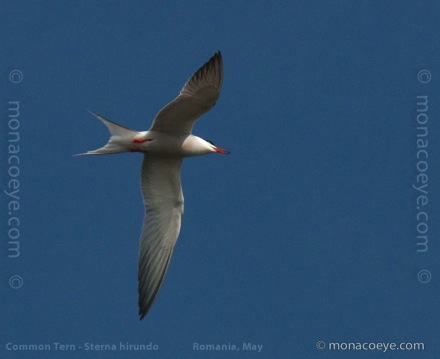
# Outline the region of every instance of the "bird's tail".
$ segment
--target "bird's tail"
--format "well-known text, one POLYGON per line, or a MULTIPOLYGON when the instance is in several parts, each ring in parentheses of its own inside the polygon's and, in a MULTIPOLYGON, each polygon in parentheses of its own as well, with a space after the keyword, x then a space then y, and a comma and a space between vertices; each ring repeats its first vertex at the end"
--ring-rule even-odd
POLYGON ((90 111, 89 112, 95 116, 106 125, 108 129, 111 134, 111 136, 108 142, 105 146, 98 149, 79 154, 76 156, 83 155, 113 154, 119 153, 129 152, 130 148, 129 147, 136 135, 138 135, 138 132, 127 128, 111 121, 90 111))

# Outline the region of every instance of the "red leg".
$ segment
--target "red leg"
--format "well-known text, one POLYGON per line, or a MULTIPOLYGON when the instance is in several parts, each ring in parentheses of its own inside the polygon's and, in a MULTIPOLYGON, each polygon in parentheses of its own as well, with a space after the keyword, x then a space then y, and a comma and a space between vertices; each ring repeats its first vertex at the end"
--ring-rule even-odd
POLYGON ((135 139, 131 142, 136 143, 137 143, 137 144, 149 141, 151 141, 154 139, 135 139))

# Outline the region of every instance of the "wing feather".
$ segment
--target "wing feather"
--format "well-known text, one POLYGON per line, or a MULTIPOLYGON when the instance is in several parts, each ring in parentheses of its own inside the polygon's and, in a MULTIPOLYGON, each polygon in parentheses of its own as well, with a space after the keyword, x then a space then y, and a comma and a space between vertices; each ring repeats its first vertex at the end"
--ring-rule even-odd
POLYGON ((189 78, 176 98, 159 111, 154 120, 150 130, 183 135, 187 135, 191 133, 194 122, 202 115, 211 109, 215 104, 220 94, 223 77, 223 63, 220 51, 218 51, 198 70, 189 78))
POLYGON ((138 270, 139 294, 139 315, 141 319, 146 315, 159 291, 168 268, 174 247, 180 231, 181 223, 181 218, 183 214, 183 197, 180 179, 181 158, 172 158, 144 155, 141 178, 141 184, 145 208, 145 214, 140 241, 138 270))

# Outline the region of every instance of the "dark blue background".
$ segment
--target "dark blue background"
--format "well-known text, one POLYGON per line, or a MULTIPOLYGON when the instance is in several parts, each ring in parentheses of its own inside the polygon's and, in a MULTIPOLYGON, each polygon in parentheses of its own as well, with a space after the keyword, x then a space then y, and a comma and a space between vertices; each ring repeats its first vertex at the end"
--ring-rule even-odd
POLYGON ((197 357, 322 358, 439 358, 439 276, 440 140, 439 109, 440 59, 439 4, 426 1, 345 1, 229 2, 55 1, 21 2, 5 1, 0 5, 2 122, 1 175, 3 190, 8 186, 8 115, 9 101, 20 101, 20 161, 19 258, 8 258, 8 196, 3 192, 1 204, 1 358, 176 358, 197 357), (186 159, 182 172, 186 208, 182 229, 165 283, 149 315, 140 323, 137 316, 137 255, 143 208, 139 185, 140 154, 82 158, 71 155, 102 146, 108 139, 107 129, 87 112, 87 108, 135 130, 147 130, 158 110, 176 96, 186 79, 218 49, 223 52, 225 72, 222 93, 216 107, 197 123, 194 133, 232 151, 231 156, 210 156, 186 159), (416 178, 417 95, 428 96, 428 202, 429 250, 417 253, 416 178), (329 351, 329 343, 424 342, 425 351, 329 351), (193 343, 238 345, 248 342, 264 346, 259 354, 242 351, 193 351, 193 343), (85 343, 117 345, 121 343, 159 345, 159 351, 85 351, 85 343), (52 351, 8 351, 6 344, 50 344, 52 351), (54 342, 76 345, 76 352, 54 352, 54 342), (14 274, 23 278, 22 288, 12 289, 8 282, 14 274), (421 83, 417 77, 421 69, 430 70, 431 82, 421 83), (24 74, 21 83, 10 82, 10 72, 18 69, 24 74), (420 269, 431 272, 431 281, 422 284, 418 279, 420 269), (318 341, 325 341, 325 350, 315 348, 318 341))

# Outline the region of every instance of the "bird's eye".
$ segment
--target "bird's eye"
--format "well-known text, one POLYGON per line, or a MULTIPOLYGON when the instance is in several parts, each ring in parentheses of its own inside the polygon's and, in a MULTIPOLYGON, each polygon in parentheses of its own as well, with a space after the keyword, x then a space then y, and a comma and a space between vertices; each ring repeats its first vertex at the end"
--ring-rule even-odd
POLYGON ((211 141, 206 139, 204 140, 214 146, 216 145, 211 141))

